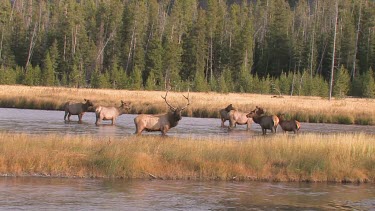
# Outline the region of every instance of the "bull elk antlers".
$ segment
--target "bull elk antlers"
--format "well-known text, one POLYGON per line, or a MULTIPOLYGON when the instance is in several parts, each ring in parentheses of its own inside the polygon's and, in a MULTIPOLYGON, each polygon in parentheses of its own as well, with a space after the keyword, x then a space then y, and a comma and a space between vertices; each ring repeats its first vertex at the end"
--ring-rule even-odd
MULTIPOLYGON (((177 108, 174 107, 168 103, 166 97, 167 99, 167 95, 169 90, 167 90, 165 96, 163 96, 165 97, 161 96, 165 101, 165 103, 169 106, 171 110, 175 111, 177 108)), ((188 101, 186 105, 186 107, 185 105, 182 109, 181 107, 181 111, 185 109, 190 105, 189 94, 189 88, 188 90, 188 94, 187 98, 184 94, 183 97, 188 101)))

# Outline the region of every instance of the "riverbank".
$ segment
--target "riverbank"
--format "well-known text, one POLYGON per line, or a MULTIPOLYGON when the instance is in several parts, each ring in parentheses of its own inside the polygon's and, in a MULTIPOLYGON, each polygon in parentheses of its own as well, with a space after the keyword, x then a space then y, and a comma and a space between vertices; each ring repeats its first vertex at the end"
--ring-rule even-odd
POLYGON ((244 141, 205 138, 201 139, 186 139, 156 136, 133 136, 121 138, 100 138, 88 136, 35 135, 0 133, 0 175, 19 176, 77 177, 88 178, 165 179, 202 180, 270 181, 339 182, 375 182, 375 136, 360 134, 338 134, 334 135, 302 134, 297 136, 291 135, 275 135, 255 138, 244 141))
MULTIPOLYGON (((267 95, 236 93, 223 94, 217 93, 202 93, 190 92, 190 105, 183 113, 184 116, 197 117, 206 117, 219 118, 219 110, 225 107, 229 104, 233 104, 237 109, 244 112, 248 112, 252 110, 257 106, 265 108, 267 113, 272 114, 276 114, 285 113, 287 118, 296 119, 302 122, 321 123, 355 124, 364 125, 375 125, 375 99, 356 99, 352 98, 336 99, 331 101, 317 97, 310 97, 282 96, 282 98, 267 95)), ((132 106, 130 113, 135 114, 144 113, 153 114, 167 112, 167 107, 161 96, 165 96, 165 92, 159 91, 141 91, 119 90, 93 89, 85 89, 54 87, 40 87, 18 86, 0 85, 0 107, 31 109, 56 110, 63 110, 63 106, 66 101, 72 101, 83 102, 83 99, 89 99, 93 101, 95 105, 114 106, 119 106, 121 100, 132 102, 132 106)), ((175 106, 182 106, 186 105, 186 100, 181 94, 187 95, 187 93, 171 92, 168 95, 168 102, 175 106)))

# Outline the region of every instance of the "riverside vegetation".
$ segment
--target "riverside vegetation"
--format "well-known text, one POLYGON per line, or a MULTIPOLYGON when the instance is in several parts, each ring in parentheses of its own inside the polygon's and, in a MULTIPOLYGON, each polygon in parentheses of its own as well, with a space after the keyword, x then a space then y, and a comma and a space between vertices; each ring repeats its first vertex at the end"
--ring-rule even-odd
POLYGON ((120 138, 60 135, 55 134, 47 135, 32 135, 7 133, 1 132, 0 137, 0 174, 4 176, 36 176, 97 178, 156 179, 218 180, 254 181, 302 181, 321 182, 325 181, 340 182, 375 182, 375 139, 374 135, 356 134, 340 134, 328 135, 316 134, 262 136, 243 141, 205 138, 201 139, 184 139, 156 136, 131 136, 120 138))
MULTIPOLYGON (((375 125, 375 99, 348 98, 344 98, 328 101, 327 99, 319 97, 311 97, 283 96, 283 98, 274 98, 270 95, 249 94, 241 93, 232 93, 224 94, 208 92, 209 93, 190 92, 191 104, 182 114, 183 116, 220 118, 220 109, 225 107, 231 102, 236 109, 245 112, 249 112, 257 106, 260 106, 266 109, 266 113, 273 114, 285 114, 285 119, 295 119, 301 122, 324 123, 358 124, 363 125, 375 125)), ((83 99, 88 98, 96 105, 109 106, 115 105, 122 100, 128 101, 132 103, 129 113, 135 114, 144 113, 152 114, 163 113, 166 109, 164 101, 161 97, 166 93, 163 91, 141 91, 98 89, 85 89, 54 87, 37 87, 6 85, 0 85, 0 107, 37 109, 56 110, 63 110, 63 106, 66 101, 72 101, 83 102, 83 99)), ((181 105, 186 105, 186 100, 180 96, 182 95, 171 92, 169 98, 172 104, 181 105)))

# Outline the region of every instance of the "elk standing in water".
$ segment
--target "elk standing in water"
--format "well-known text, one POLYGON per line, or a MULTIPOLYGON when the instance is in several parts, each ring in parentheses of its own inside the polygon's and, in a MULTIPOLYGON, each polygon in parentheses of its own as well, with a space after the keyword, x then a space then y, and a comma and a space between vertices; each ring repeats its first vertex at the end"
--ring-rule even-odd
POLYGON ((277 116, 273 115, 268 116, 264 115, 264 110, 261 108, 257 106, 255 110, 251 111, 250 113, 246 115, 248 118, 252 118, 254 122, 260 125, 261 126, 263 135, 266 135, 266 130, 268 129, 275 133, 276 133, 276 130, 279 123, 279 120, 277 116))
POLYGON ((236 127, 237 123, 239 125, 245 125, 246 123, 247 129, 248 130, 249 130, 253 121, 252 118, 247 117, 247 113, 244 113, 236 110, 232 110, 228 113, 229 117, 229 121, 230 123, 229 128, 231 128, 236 127))
POLYGON ((298 132, 300 128, 300 123, 296 120, 285 120, 284 118, 284 114, 282 114, 278 116, 279 120, 279 124, 285 134, 288 131, 293 131, 295 134, 298 133, 298 132))
POLYGON ((67 114, 68 116, 68 121, 70 121, 70 116, 73 115, 78 115, 79 121, 77 122, 82 123, 82 117, 84 113, 88 111, 89 108, 93 106, 93 104, 90 100, 84 99, 85 101, 85 103, 80 103, 66 102, 64 106, 65 113, 64 117, 64 121, 66 121, 67 114))
POLYGON ((171 128, 175 127, 181 119, 181 112, 188 107, 190 103, 189 98, 189 93, 187 97, 183 95, 187 101, 187 105, 184 107, 180 108, 178 107, 176 108, 170 105, 167 101, 167 98, 168 90, 163 98, 163 95, 162 97, 165 101, 165 102, 169 107, 170 111, 169 112, 165 114, 153 115, 142 114, 138 116, 134 119, 134 124, 135 122, 136 129, 135 134, 140 135, 144 130, 149 131, 161 131, 162 135, 166 135, 167 131, 171 128))
POLYGON ((235 108, 231 105, 233 104, 229 104, 226 108, 220 110, 219 113, 220 111, 221 123, 221 127, 224 127, 224 124, 226 120, 230 120, 229 113, 231 110, 235 110, 235 108))
POLYGON ((98 125, 103 120, 112 120, 112 125, 114 125, 117 117, 123 114, 127 113, 127 112, 130 108, 130 102, 126 103, 121 100, 121 106, 119 107, 108 107, 98 106, 95 111, 96 115, 96 120, 95 124, 98 125))

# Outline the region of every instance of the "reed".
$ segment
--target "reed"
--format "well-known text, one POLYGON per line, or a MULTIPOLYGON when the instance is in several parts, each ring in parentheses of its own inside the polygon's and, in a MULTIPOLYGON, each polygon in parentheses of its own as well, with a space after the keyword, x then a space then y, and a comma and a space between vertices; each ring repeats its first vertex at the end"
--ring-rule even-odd
POLYGON ((207 138, 201 139, 182 139, 157 136, 131 136, 117 139, 105 137, 48 135, 35 135, 0 133, 0 175, 19 176, 30 175, 60 177, 120 178, 133 179, 137 178, 201 180, 233 180, 246 181, 250 180, 267 181, 298 181, 321 182, 325 181, 340 182, 375 182, 375 136, 360 134, 337 134, 333 135, 305 134, 295 136, 289 135, 278 135, 254 138, 244 141, 227 140, 207 138))
MULTIPOLYGON (((282 98, 274 98, 270 95, 265 95, 241 93, 231 93, 227 94, 213 93, 203 93, 191 92, 190 97, 191 105, 183 112, 183 116, 204 117, 218 118, 220 109, 225 107, 231 103, 239 110, 245 112, 253 110, 256 106, 260 106, 266 109, 267 113, 274 114, 286 113, 288 117, 304 122, 354 124, 375 125, 375 99, 342 98, 330 101, 319 97, 308 97, 286 96, 282 98)), ((83 102, 84 97, 90 99, 97 105, 110 106, 119 105, 121 100, 132 102, 132 107, 130 113, 136 114, 139 113, 162 113, 168 111, 164 101, 160 96, 166 93, 163 91, 140 91, 120 90, 98 89, 85 89, 54 87, 38 87, 20 86, 0 85, 0 107, 10 107, 55 110, 62 110, 65 102, 70 100, 74 101, 83 102)), ((179 92, 170 92, 168 96, 168 101, 173 105, 185 105, 186 101, 179 92)))

